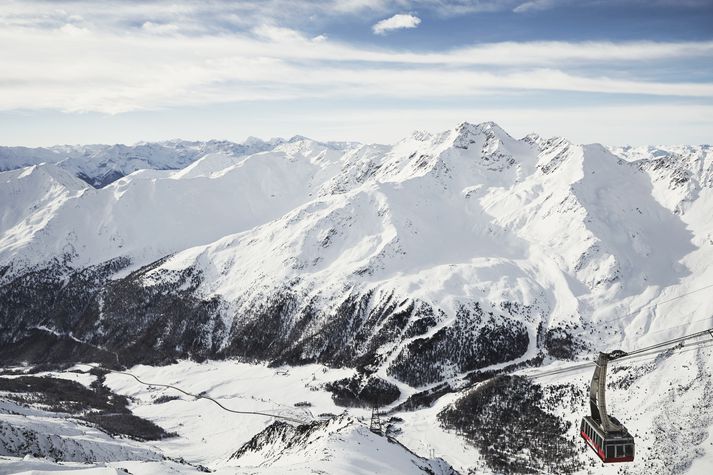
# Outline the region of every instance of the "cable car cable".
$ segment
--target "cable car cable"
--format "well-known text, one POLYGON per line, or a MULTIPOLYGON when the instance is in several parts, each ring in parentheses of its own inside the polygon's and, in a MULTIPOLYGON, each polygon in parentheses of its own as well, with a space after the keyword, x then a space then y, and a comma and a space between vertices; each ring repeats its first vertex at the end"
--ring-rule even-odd
POLYGON ((640 307, 637 311, 626 314, 622 316, 611 319, 596 322, 599 324, 612 322, 624 319, 628 317, 636 315, 644 309, 654 306, 656 306, 671 302, 685 297, 692 294, 711 288, 713 288, 713 283, 708 285, 704 286, 663 301, 657 302, 650 302, 647 304, 640 307))
MULTIPOLYGON (((578 372, 592 368, 597 364, 592 362, 575 366, 567 367, 530 375, 523 375, 531 380, 535 380, 541 378, 563 374, 578 372)), ((615 360, 619 363, 630 360, 641 360, 653 356, 655 357, 669 349, 663 349, 650 354, 638 354, 631 357, 625 357, 615 360)), ((713 348, 713 341, 702 340, 694 343, 690 343, 685 347, 692 347, 707 344, 704 348, 713 348)))
MULTIPOLYGON (((713 328, 703 331, 657 343, 657 344, 631 351, 620 357, 613 358, 614 361, 622 361, 630 359, 635 359, 638 355, 652 351, 658 354, 668 350, 670 346, 688 340, 705 336, 712 336, 713 328)), ((577 371, 593 367, 597 364, 594 361, 568 367, 555 369, 532 375, 526 375, 527 378, 533 379, 565 373, 577 371)), ((702 340, 692 344, 691 346, 709 342, 708 340, 702 340)))
POLYGON ((699 319, 678 325, 673 326, 658 330, 647 332, 649 334, 654 334, 661 333, 667 331, 669 331, 673 329, 691 325, 695 323, 706 321, 713 321, 713 316, 709 316, 709 317, 699 319))
POLYGON ((713 331, 713 327, 705 330, 688 335, 676 338, 643 348, 627 352, 625 352, 626 354, 621 357, 615 357, 611 359, 619 359, 624 357, 631 356, 641 353, 649 351, 666 346, 668 346, 690 339, 697 338, 703 336, 711 336, 711 331, 713 331))

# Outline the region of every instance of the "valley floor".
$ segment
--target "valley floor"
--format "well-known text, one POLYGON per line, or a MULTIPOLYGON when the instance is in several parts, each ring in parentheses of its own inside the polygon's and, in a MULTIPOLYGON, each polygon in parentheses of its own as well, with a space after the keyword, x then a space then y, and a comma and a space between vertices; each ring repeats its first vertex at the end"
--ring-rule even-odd
MULTIPOLYGON (((143 385, 127 375, 108 373, 105 383, 113 392, 128 397, 132 414, 151 421, 176 437, 141 443, 125 438, 113 438, 96 429, 86 427, 70 417, 9 402, 0 393, 0 421, 6 425, 57 434, 55 446, 68 451, 56 458, 76 461, 80 449, 69 450, 69 439, 102 456, 92 463, 62 462, 0 452, 0 474, 21 472, 116 473, 195 473, 207 469, 220 473, 272 474, 281 473, 421 473, 421 463, 450 474, 448 464, 460 473, 498 473, 489 468, 479 450, 454 431, 443 429, 437 415, 464 394, 454 393, 443 396, 430 408, 381 416, 384 422, 391 420, 393 436, 409 450, 369 431, 370 410, 361 408, 344 408, 336 406, 323 384, 352 375, 354 370, 329 368, 319 365, 278 368, 229 361, 184 362, 162 367, 136 366, 128 370, 144 382, 177 385, 189 393, 210 395, 226 407, 234 410, 264 412, 307 422, 332 418, 312 433, 284 442, 250 442, 259 446, 237 460, 230 456, 275 422, 276 418, 228 413, 209 400, 192 398, 171 389, 143 385)), ((713 468, 713 384, 710 376, 713 354, 710 346, 628 364, 623 370, 612 372, 609 406, 637 438, 637 460, 631 464, 603 466, 578 438, 577 426, 588 402, 571 396, 588 387, 590 369, 533 379, 543 387, 549 410, 571 424, 567 436, 580 448, 578 473, 674 474, 707 475, 713 468)), ((73 379, 87 386, 93 377, 85 374, 48 372, 39 375, 73 379)), ((0 448, 7 443, 7 430, 0 432, 0 448)), ((521 372, 535 375, 543 369, 530 369, 521 372)), ((558 363, 564 367, 578 363, 558 363)))

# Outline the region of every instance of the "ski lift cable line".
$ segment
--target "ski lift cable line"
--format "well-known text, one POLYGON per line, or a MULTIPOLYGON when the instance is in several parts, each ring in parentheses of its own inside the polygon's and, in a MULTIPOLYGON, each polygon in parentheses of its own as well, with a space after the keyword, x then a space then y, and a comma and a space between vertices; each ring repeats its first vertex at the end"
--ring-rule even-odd
POLYGON ((627 357, 657 349, 663 347, 668 346, 684 341, 691 339, 696 338, 703 336, 709 336, 713 337, 713 327, 708 329, 691 334, 661 342, 650 346, 627 352, 623 357, 627 357))
POLYGON ((212 397, 200 394, 194 394, 172 385, 157 383, 151 383, 143 381, 133 374, 128 372, 109 369, 98 365, 86 364, 87 366, 109 372, 128 376, 134 379, 142 385, 168 388, 173 389, 191 397, 198 399, 205 399, 214 403, 223 410, 232 413, 246 415, 255 415, 286 420, 294 423, 301 424, 309 423, 308 421, 302 420, 296 418, 275 414, 257 411, 241 411, 228 408, 212 397))
POLYGON ((646 308, 653 307, 664 304, 683 298, 687 296, 713 287, 713 283, 708 285, 692 290, 666 300, 658 302, 651 302, 641 307, 635 312, 631 312, 622 316, 610 319, 597 322, 599 324, 612 322, 624 319, 635 315, 646 308))
MULTIPOLYGON (((580 372, 584 370, 592 368, 596 366, 596 362, 590 362, 579 365, 555 369, 548 371, 524 376, 532 380, 547 377, 576 372, 580 372)), ((621 362, 631 360, 640 360, 657 356, 671 348, 666 348, 650 354, 639 354, 629 357, 623 357, 616 360, 617 362, 621 362)), ((686 348, 691 347, 713 348, 713 340, 701 340, 685 345, 686 348), (706 343, 706 347, 702 345, 706 343)))
MULTIPOLYGON (((631 355, 650 350, 660 346, 668 346, 676 341, 672 340, 684 340, 697 337, 698 336, 704 336, 710 333, 713 329, 707 329, 699 332, 675 339, 662 342, 656 344, 651 346, 651 347, 639 349, 628 352, 625 358, 631 355)), ((673 329, 688 325, 689 324, 683 324, 670 327, 664 329, 651 332, 651 334, 655 334, 660 333, 665 331, 669 331, 673 329)), ((690 323, 705 321, 713 319, 713 316, 709 316, 704 319, 700 319, 690 323)))
MULTIPOLYGON (((615 358, 618 360, 623 360, 630 359, 640 354, 671 346, 681 342, 696 338, 707 336, 713 337, 713 328, 709 328, 692 334, 686 335, 657 343, 656 344, 626 352, 622 356, 615 358)), ((594 362, 583 364, 582 366, 590 366, 595 364, 594 362)))
MULTIPOLYGON (((614 360, 622 361, 635 358, 643 354, 644 353, 658 354, 668 350, 670 346, 689 340, 705 336, 713 337, 713 327, 706 330, 661 342, 650 346, 630 351, 614 360)), ((595 366, 597 364, 593 361, 569 367, 556 369, 528 376, 531 379, 533 379, 581 370, 595 366)), ((694 345, 708 342, 708 340, 702 340, 693 343, 694 345)))
POLYGON ((673 329, 688 326, 690 326, 696 323, 707 321, 713 321, 713 316, 707 316, 709 317, 702 318, 678 325, 658 330, 651 331, 648 333, 653 334, 655 334, 664 332, 669 331, 673 329))

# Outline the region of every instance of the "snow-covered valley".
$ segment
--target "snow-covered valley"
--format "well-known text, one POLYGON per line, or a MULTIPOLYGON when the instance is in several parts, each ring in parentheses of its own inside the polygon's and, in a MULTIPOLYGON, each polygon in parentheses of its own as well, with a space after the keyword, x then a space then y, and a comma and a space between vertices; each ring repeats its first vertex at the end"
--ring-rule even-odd
MULTIPOLYGON (((600 351, 631 350, 713 327, 713 149, 709 146, 651 147, 604 147, 530 135, 517 140, 494 123, 463 124, 442 133, 417 132, 392 146, 317 142, 301 137, 234 144, 225 142, 141 144, 137 146, 0 150, 0 209, 0 362, 7 368, 98 363, 116 370, 123 367, 146 382, 173 384, 195 394, 207 394, 232 409, 286 415, 309 423, 295 428, 264 417, 225 413, 216 405, 109 372, 103 384, 114 394, 127 397, 129 411, 173 435, 141 444, 125 436, 112 437, 99 428, 0 393, 0 472, 61 469, 55 462, 22 458, 26 451, 73 463, 63 468, 109 474, 123 467, 133 473, 191 472, 205 468, 222 473, 490 473, 709 473, 713 466, 713 349, 703 341, 616 364, 610 373, 609 405, 637 439, 637 458, 632 464, 603 466, 579 439, 579 421, 587 412, 591 367, 581 367, 600 351), (394 441, 368 431, 372 404, 380 407, 394 441), (18 442, 23 432, 54 434, 52 440, 30 445, 18 442), (83 443, 95 459, 65 457, 83 443), (481 422, 502 422, 493 432, 481 422)), ((46 366, 48 377, 68 377, 58 367, 46 366)))

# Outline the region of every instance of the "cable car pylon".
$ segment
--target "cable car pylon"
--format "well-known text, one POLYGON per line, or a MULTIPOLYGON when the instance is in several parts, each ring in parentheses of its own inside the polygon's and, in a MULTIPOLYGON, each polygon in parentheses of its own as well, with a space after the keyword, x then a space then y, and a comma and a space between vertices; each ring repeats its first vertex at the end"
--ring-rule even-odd
POLYGON ((383 435, 382 424, 380 418, 379 409, 377 405, 373 405, 372 408, 371 418, 370 425, 370 430, 374 433, 379 435, 383 435))

